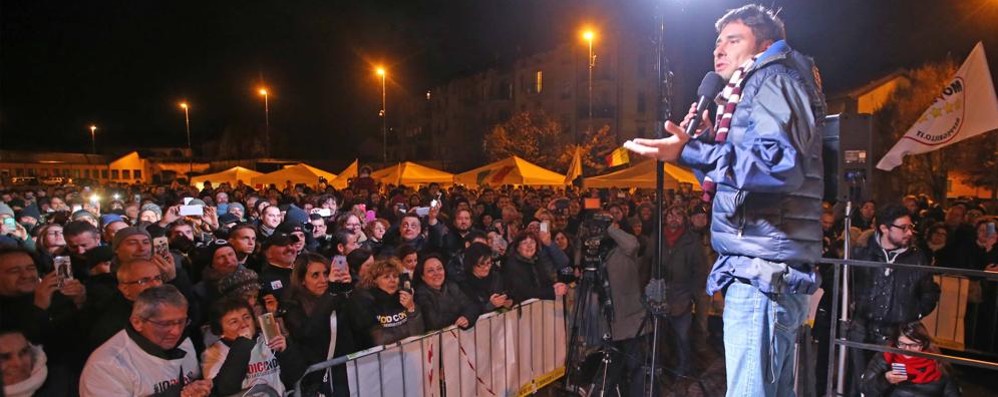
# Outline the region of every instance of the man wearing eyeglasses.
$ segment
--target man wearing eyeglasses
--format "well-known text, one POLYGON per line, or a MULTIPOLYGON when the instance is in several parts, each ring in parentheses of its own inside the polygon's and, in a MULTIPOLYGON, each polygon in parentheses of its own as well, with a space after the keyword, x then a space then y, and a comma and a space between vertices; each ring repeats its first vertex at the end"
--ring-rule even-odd
POLYGON ((138 294, 126 327, 98 348, 87 361, 80 378, 80 395, 84 397, 93 396, 143 395, 176 395, 196 397, 207 396, 211 392, 212 384, 210 380, 199 380, 201 373, 197 357, 191 340, 184 336, 184 330, 189 323, 187 299, 174 287, 169 285, 159 285, 145 290, 138 294))
MULTIPOLYGON (((933 280, 932 273, 905 269, 854 267, 856 291, 855 310, 848 336, 853 341, 886 345, 900 325, 916 321, 929 314, 936 306, 941 290, 933 280)), ((876 231, 869 239, 853 250, 853 259, 896 264, 928 266, 930 261, 914 242, 916 228, 907 209, 898 204, 890 204, 877 211, 875 219, 876 231)), ((853 374, 850 378, 856 380, 863 371, 874 352, 850 349, 853 374)))
POLYGON ((141 258, 124 262, 119 265, 115 274, 117 279, 117 293, 103 302, 99 302, 90 308, 87 318, 93 321, 88 340, 92 349, 100 345, 125 328, 133 308, 133 304, 141 292, 164 284, 163 276, 155 264, 151 260, 141 258))

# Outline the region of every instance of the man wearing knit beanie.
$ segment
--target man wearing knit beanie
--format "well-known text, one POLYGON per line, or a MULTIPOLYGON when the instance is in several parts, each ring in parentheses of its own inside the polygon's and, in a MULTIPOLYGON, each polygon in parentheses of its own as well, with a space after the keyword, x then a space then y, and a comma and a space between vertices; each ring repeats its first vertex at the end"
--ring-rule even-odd
POLYGON ((237 203, 229 203, 226 213, 231 214, 237 217, 240 222, 244 220, 245 214, 245 207, 241 203, 235 202, 237 203))
POLYGON ((112 249, 118 261, 126 261, 134 259, 150 259, 152 255, 152 240, 150 234, 144 229, 137 227, 131 226, 119 230, 114 236, 112 243, 112 249))
POLYGON ((146 219, 142 220, 147 220, 153 223, 159 221, 162 217, 163 210, 157 204, 149 203, 141 206, 139 213, 140 219, 143 212, 150 211, 154 216, 155 220, 146 219))
POLYGON ((6 204, 2 202, 0 202, 0 216, 6 215, 12 218, 15 216, 14 212, 12 208, 6 204))

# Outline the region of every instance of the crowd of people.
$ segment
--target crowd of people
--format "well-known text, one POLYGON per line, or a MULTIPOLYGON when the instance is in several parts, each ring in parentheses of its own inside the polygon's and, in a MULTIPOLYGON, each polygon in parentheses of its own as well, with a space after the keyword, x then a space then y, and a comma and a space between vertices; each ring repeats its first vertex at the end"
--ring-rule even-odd
MULTIPOLYGON (((5 221, 0 243, 0 351, 5 395, 176 395, 189 396, 228 395, 249 391, 281 395, 292 388, 308 365, 450 326, 471 328, 481 314, 509 309, 528 299, 560 299, 568 294, 580 274, 583 226, 595 213, 611 219, 606 238, 617 248, 606 257, 617 313, 612 325, 630 335, 612 338, 632 351, 644 312, 639 299, 651 272, 655 224, 652 192, 609 189, 502 187, 381 186, 363 172, 347 189, 337 190, 325 184, 256 188, 243 184, 206 184, 200 189, 179 184, 28 188, 0 190, 0 217, 5 221)), ((856 245, 870 252, 868 259, 890 262, 925 252, 925 264, 998 271, 992 218, 977 204, 957 203, 944 208, 919 197, 906 197, 900 205, 864 204, 852 223, 856 245)), ((662 271, 668 284, 672 374, 691 375, 711 349, 708 326, 711 301, 704 288, 715 255, 710 246, 709 209, 689 185, 665 196, 662 271)), ((864 339, 929 348, 921 329, 897 327, 917 320, 935 307, 939 288, 921 275, 896 271, 890 281, 875 273, 860 279, 864 298, 856 301, 864 339), (878 299, 885 293, 915 295, 910 300, 894 299, 886 313, 863 308, 883 309, 878 299)), ((307 395, 349 395, 344 366, 306 376, 302 384, 307 395)), ((826 257, 840 256, 843 218, 828 206, 825 220, 826 257)), ((865 357, 860 373, 882 372, 897 356, 865 357)), ((903 381, 889 376, 856 387, 879 391, 903 381)), ((985 282, 983 295, 995 293, 985 282)))

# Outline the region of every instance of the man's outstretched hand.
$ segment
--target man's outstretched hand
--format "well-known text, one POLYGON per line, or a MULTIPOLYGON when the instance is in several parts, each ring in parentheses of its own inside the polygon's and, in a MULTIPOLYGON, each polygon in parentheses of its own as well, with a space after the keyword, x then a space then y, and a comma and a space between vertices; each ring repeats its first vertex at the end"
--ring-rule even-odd
POLYGON ((623 147, 635 153, 662 161, 674 163, 678 160, 683 149, 690 138, 680 126, 669 121, 665 122, 665 131, 673 135, 669 137, 660 139, 648 139, 638 138, 625 142, 623 147))

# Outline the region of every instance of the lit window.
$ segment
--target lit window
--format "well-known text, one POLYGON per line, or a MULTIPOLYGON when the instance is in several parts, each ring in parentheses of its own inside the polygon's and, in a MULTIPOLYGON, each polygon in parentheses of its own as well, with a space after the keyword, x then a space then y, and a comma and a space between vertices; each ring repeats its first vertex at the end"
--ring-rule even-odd
POLYGON ((535 79, 535 93, 541 93, 543 89, 543 71, 539 70, 536 72, 535 79))
POLYGON ((133 170, 133 175, 134 179, 139 180, 143 179, 142 178, 142 174, 141 170, 133 170))
POLYGON ((118 180, 119 178, 119 170, 114 169, 112 170, 111 171, 111 177, 110 179, 114 180, 118 180))
POLYGON ((130 180, 131 178, 131 171, 129 170, 123 170, 121 171, 122 175, 122 179, 126 180, 130 180))

